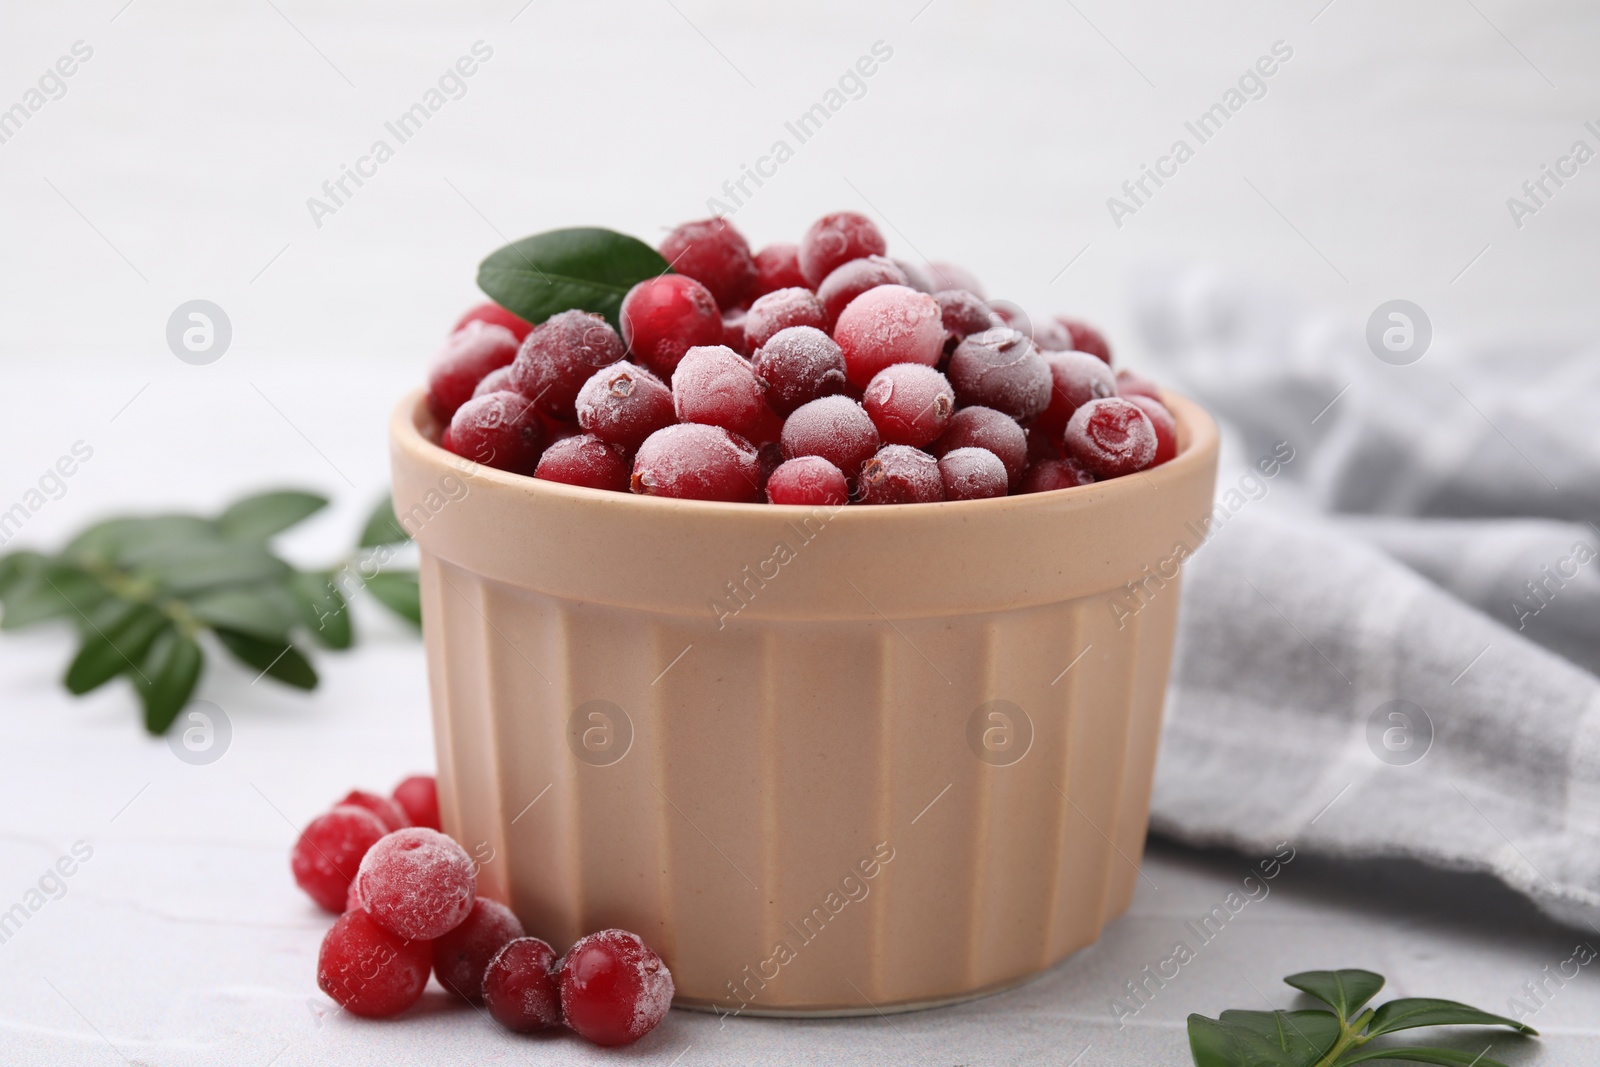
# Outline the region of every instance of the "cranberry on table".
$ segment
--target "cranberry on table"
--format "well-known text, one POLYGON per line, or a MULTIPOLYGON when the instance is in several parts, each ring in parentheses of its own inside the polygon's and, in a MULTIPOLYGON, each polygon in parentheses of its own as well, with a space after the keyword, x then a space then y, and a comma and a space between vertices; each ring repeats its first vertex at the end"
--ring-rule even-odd
POLYGON ((635 934, 612 928, 580 938, 563 958, 560 979, 561 1007, 568 1026, 593 1043, 604 1046, 617 1046, 631 1043, 648 1034, 666 1015, 675 991, 671 974, 661 958, 635 934))
POLYGON ((787 415, 805 403, 843 391, 846 384, 844 357, 838 344, 822 330, 809 326, 796 326, 777 331, 755 354, 752 361, 753 370, 767 386, 766 401, 778 414, 787 415))
POLYGON ((1090 400, 1117 395, 1116 381, 1109 367, 1097 358, 1087 353, 1075 351, 1046 352, 1043 357, 1051 372, 1052 388, 1049 405, 1038 418, 1037 429, 1053 440, 1059 441, 1073 412, 1090 400))
POLYGON ((992 408, 976 405, 956 411, 946 431, 934 445, 935 454, 941 457, 956 449, 974 447, 988 450, 999 458, 1007 472, 1009 483, 1014 487, 1019 483, 1028 461, 1029 436, 1013 417, 992 408))
POLYGON ((524 928, 517 916, 507 907, 499 902, 480 897, 475 900, 468 916, 460 925, 433 941, 432 962, 434 974, 443 987, 461 998, 476 1001, 482 997, 485 973, 490 961, 510 942, 525 935, 524 928))
POLYGON ((784 461, 771 474, 764 489, 770 504, 813 506, 838 506, 848 503, 849 491, 846 478, 837 466, 820 456, 805 456, 784 461))
POLYGON ((562 1013, 559 984, 560 961, 549 944, 535 937, 519 937, 505 944, 489 963, 483 976, 482 989, 485 1005, 491 1017, 508 1029, 518 1032, 533 1032, 562 1024, 562 1013))
POLYGON ((844 308, 858 296, 872 288, 885 284, 908 285, 908 279, 897 264, 885 257, 873 255, 844 263, 829 273, 816 290, 816 297, 824 307, 827 328, 831 330, 844 308))
POLYGON ((691 347, 720 344, 722 340, 722 317, 715 298, 703 284, 685 275, 666 274, 635 284, 622 301, 620 314, 622 337, 633 356, 660 374, 669 376, 685 352, 691 347))
POLYGON ((364 790, 353 790, 338 802, 336 806, 348 805, 365 809, 378 817, 388 832, 412 825, 403 808, 393 799, 364 790))
POLYGON ((458 843, 442 833, 417 826, 390 833, 366 852, 357 875, 363 908, 380 926, 401 937, 416 940, 431 940, 453 929, 467 918, 475 899, 476 872, 472 859, 458 843))
POLYGON ((492 302, 487 302, 476 306, 465 313, 453 328, 452 332, 460 330, 472 322, 482 322, 503 327, 511 331, 519 343, 532 328, 532 324, 504 308, 492 302))
POLYGON ((933 295, 940 306, 942 324, 945 330, 944 354, 948 356, 960 342, 972 334, 979 333, 1000 324, 999 318, 981 298, 965 290, 954 289, 939 291, 933 295))
POLYGON ((360 807, 340 806, 312 820, 300 834, 291 852, 291 868, 296 883, 323 909, 336 914, 346 907, 349 886, 357 874, 363 857, 388 831, 383 822, 370 811, 360 807))
POLYGON ((502 391, 470 399, 457 410, 450 426, 450 448, 456 454, 494 468, 522 474, 532 474, 543 449, 543 425, 534 404, 520 393, 502 391))
POLYGON ((753 351, 758 350, 780 331, 789 327, 804 326, 825 329, 829 324, 826 312, 819 298, 808 289, 795 287, 775 291, 759 297, 751 306, 745 320, 745 343, 753 351))
POLYGON ((1133 371, 1122 369, 1115 372, 1117 395, 1128 397, 1135 395, 1142 395, 1158 401, 1162 400, 1160 387, 1150 379, 1133 371))
POLYGON ((764 398, 765 388, 748 361, 726 346, 709 346, 689 349, 673 374, 671 392, 678 421, 720 426, 751 441, 759 440, 767 426, 769 415, 764 398))
POLYGON ((1020 492, 1024 494, 1042 492, 1090 484, 1096 480, 1092 473, 1072 459, 1046 458, 1037 461, 1028 468, 1022 480, 1020 492))
POLYGON ((902 445, 888 445, 862 464, 859 480, 859 499, 862 504, 876 505, 938 502, 944 500, 943 481, 938 462, 933 457, 918 449, 902 445))
POLYGON ((840 315, 833 331, 833 337, 843 351, 848 381, 863 389, 883 368, 900 363, 918 363, 933 367, 939 362, 945 339, 940 307, 934 297, 902 285, 889 284, 870 289, 851 302, 840 315))
POLYGON ((566 484, 620 492, 629 492, 630 462, 622 449, 591 434, 580 434, 553 443, 544 451, 533 477, 566 484))
POLYGON ((745 334, 745 323, 747 316, 747 308, 732 308, 723 312, 723 338, 722 343, 746 358, 752 353, 745 334))
POLYGON ((754 257, 758 276, 753 295, 757 297, 779 289, 794 287, 806 287, 807 283, 799 267, 799 246, 791 243, 775 243, 762 248, 754 257))
POLYGON ((812 224, 802 238, 799 248, 799 265, 807 285, 814 289, 836 268, 849 261, 871 255, 883 255, 887 248, 887 243, 875 224, 864 216, 849 211, 826 215, 812 224))
POLYGON ((965 405, 979 405, 995 408, 1021 421, 1027 421, 1044 412, 1050 403, 1052 388, 1052 375, 1049 367, 1028 339, 1018 331, 1001 327, 970 336, 958 345, 950 357, 947 373, 959 400, 965 405))
POLYGON ((1101 333, 1093 327, 1080 320, 1064 317, 1058 317, 1057 321, 1069 332, 1073 350, 1087 352, 1099 358, 1109 366, 1112 362, 1112 356, 1109 345, 1101 333))
POLYGON ((995 454, 983 448, 963 447, 946 452, 937 462, 946 500, 977 500, 1007 495, 1009 476, 1004 465, 995 454))
POLYGON ((346 1010, 360 1016, 377 1018, 397 1015, 417 1002, 426 985, 432 961, 431 942, 402 938, 379 926, 365 910, 352 910, 342 915, 325 935, 318 954, 317 979, 319 988, 346 1010))
POLYGON ((945 261, 929 263, 927 270, 935 283, 935 291, 952 290, 964 290, 982 299, 987 296, 981 284, 972 272, 956 264, 945 261))
POLYGON ((794 459, 803 456, 820 456, 841 470, 849 481, 853 482, 863 463, 878 452, 881 442, 876 426, 861 404, 847 397, 835 395, 813 400, 796 409, 785 421, 780 440, 785 458, 794 459))
POLYGON ((737 306, 748 298, 757 281, 756 264, 746 239, 726 219, 712 218, 682 224, 674 229, 661 244, 659 251, 677 273, 699 281, 710 291, 719 306, 724 309, 737 306))
POLYGON ((944 432, 955 412, 955 393, 945 376, 930 366, 908 363, 890 366, 876 374, 864 391, 863 406, 877 428, 883 443, 921 447, 930 444, 944 432))
POLYGON ((752 445, 719 426, 681 423, 660 429, 643 442, 635 457, 631 481, 632 491, 637 494, 684 499, 732 502, 757 502, 760 494, 760 471, 757 451, 752 445))
POLYGON ((1114 478, 1145 469, 1153 461, 1157 448, 1156 430, 1149 417, 1137 405, 1126 399, 1111 397, 1090 401, 1075 411, 1067 426, 1064 441, 1067 455, 1100 478, 1114 478))
POLYGON ((479 321, 474 321, 450 335, 437 357, 429 376, 427 400, 431 412, 440 422, 447 422, 459 407, 474 395, 475 388, 486 375, 511 363, 517 357, 518 341, 512 332, 503 327, 479 321))
POLYGON ((541 412, 570 421, 573 417, 572 408, 579 389, 597 369, 621 360, 627 354, 622 340, 605 319, 598 315, 575 309, 555 314, 532 330, 523 343, 512 370, 512 379, 517 390, 535 402, 541 412))
POLYGON ((635 449, 653 433, 675 421, 672 391, 651 372, 630 362, 623 361, 595 372, 578 393, 576 408, 579 425, 589 434, 625 449, 635 449))
POLYGON ((1161 465, 1177 455, 1177 427, 1175 418, 1167 407, 1159 400, 1142 395, 1135 394, 1124 398, 1140 408, 1151 421, 1156 434, 1157 446, 1155 454, 1149 466, 1161 465))

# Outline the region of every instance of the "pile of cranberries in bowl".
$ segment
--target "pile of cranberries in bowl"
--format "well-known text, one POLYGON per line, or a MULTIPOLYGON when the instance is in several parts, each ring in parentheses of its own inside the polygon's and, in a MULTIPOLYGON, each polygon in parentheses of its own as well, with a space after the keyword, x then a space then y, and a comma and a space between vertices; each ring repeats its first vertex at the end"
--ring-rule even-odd
POLYGON ((845 211, 816 220, 797 244, 772 244, 756 252, 724 218, 685 223, 672 231, 658 249, 672 270, 634 284, 621 301, 618 331, 604 317, 579 309, 560 311, 535 326, 493 302, 473 309, 459 322, 430 374, 428 405, 444 428, 439 444, 468 460, 531 477, 598 489, 682 499, 790 505, 903 504, 969 500, 1068 488, 1143 471, 1176 455, 1176 422, 1152 382, 1126 371, 1112 372, 1110 347, 1096 330, 1074 319, 1032 320, 1004 302, 987 303, 978 281, 956 265, 918 265, 885 257, 886 240, 870 219, 845 211))

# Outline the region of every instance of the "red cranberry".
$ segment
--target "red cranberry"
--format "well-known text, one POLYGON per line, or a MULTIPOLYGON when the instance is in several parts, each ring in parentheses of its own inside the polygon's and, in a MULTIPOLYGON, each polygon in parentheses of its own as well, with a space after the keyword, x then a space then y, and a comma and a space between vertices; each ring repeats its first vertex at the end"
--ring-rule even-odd
POLYGON ((1167 407, 1160 401, 1143 395, 1136 394, 1125 398, 1140 408, 1151 421, 1156 435, 1157 445, 1155 455, 1149 466, 1158 466, 1175 457, 1177 453, 1177 431, 1176 420, 1167 407))
POLYGON ((431 412, 440 422, 448 422, 458 408, 474 395, 474 389, 487 374, 511 363, 517 357, 517 339, 510 331, 500 326, 474 321, 451 335, 437 357, 429 378, 428 404, 431 412))
POLYGON ((802 405, 816 399, 841 392, 846 384, 844 359, 841 349, 827 334, 812 326, 795 326, 778 331, 755 353, 752 364, 755 374, 767 384, 766 401, 778 414, 787 415, 802 405))
POLYGON ((560 982, 561 1005, 567 1025, 593 1043, 604 1046, 617 1046, 631 1043, 648 1034, 668 1013, 675 990, 670 972, 662 960, 637 935, 612 928, 580 938, 562 960, 560 982))
POLYGON ((566 484, 620 492, 629 492, 630 465, 625 452, 619 447, 590 434, 582 434, 555 442, 545 450, 533 477, 566 484))
POLYGON ((720 344, 722 339, 722 318, 715 299, 707 288, 698 281, 681 274, 668 274, 642 281, 633 287, 623 299, 620 314, 623 338, 634 357, 662 375, 669 376, 685 352, 691 347, 720 344))
POLYGON ((1023 334, 1008 328, 996 328, 965 338, 950 356, 947 373, 961 404, 992 407, 1025 422, 1044 412, 1050 403, 1052 378, 1050 368, 1023 334))
POLYGON ((887 445, 862 465, 859 480, 860 502, 871 505, 923 503, 937 502, 944 499, 942 475, 937 461, 922 450, 902 445, 887 445))
POLYGON ((1007 471, 1009 483, 1014 487, 1019 484, 1028 460, 1028 435, 1014 419, 1002 412, 984 406, 973 406, 957 410, 945 432, 935 444, 934 452, 941 457, 956 449, 974 447, 986 449, 998 457, 1007 471))
POLYGON ((338 802, 336 806, 352 806, 362 808, 377 816, 384 825, 386 833, 409 826, 411 823, 401 806, 391 798, 367 791, 353 790, 338 802))
POLYGON ((760 350, 778 331, 795 326, 806 326, 822 329, 828 325, 826 312, 816 295, 804 288, 787 288, 763 295, 752 304, 745 321, 745 341, 752 351, 760 350))
POLYGON ((823 457, 837 467, 852 481, 863 463, 877 452, 881 443, 877 430, 870 417, 859 403, 845 396, 828 396, 806 403, 790 414, 783 427, 781 443, 786 460, 811 455, 823 457))
POLYGON ((766 485, 767 502, 774 504, 812 506, 845 505, 848 501, 849 491, 846 478, 836 465, 819 456, 805 456, 785 461, 774 470, 766 485))
POLYGON ((1068 330, 1074 350, 1088 352, 1110 365, 1112 361, 1112 355, 1108 344, 1102 334, 1090 325, 1081 321, 1064 317, 1058 317, 1058 322, 1068 330))
POLYGON ((720 426, 751 441, 760 439, 769 417, 764 398, 764 387, 749 362, 726 346, 690 348, 672 375, 672 396, 678 421, 720 426))
POLYGON ((1009 474, 1000 459, 987 449, 972 447, 963 447, 946 452, 937 462, 946 500, 972 500, 1006 496, 1009 484, 1009 474))
POLYGON ((1090 400, 1117 395, 1116 383, 1109 367, 1092 355, 1076 351, 1046 352, 1043 357, 1049 368, 1052 379, 1052 390, 1048 407, 1038 418, 1037 429, 1053 441, 1059 441, 1073 412, 1090 400))
POLYGON ((677 273, 699 281, 709 290, 721 309, 737 306, 748 298, 757 281, 757 269, 748 244, 743 236, 725 219, 713 218, 683 224, 674 229, 661 244, 659 251, 677 273))
POLYGON ((1113 478, 1145 469, 1153 461, 1157 448, 1156 430, 1149 417, 1135 404, 1122 398, 1112 397, 1089 401, 1075 412, 1067 425, 1064 441, 1067 454, 1100 478, 1113 478))
POLYGON ((543 442, 543 428, 534 405, 520 393, 498 392, 470 399, 457 410, 450 426, 451 450, 457 454, 488 466, 516 473, 531 474, 537 465, 543 442))
POLYGON ((807 284, 814 289, 835 269, 844 263, 867 256, 884 254, 887 247, 885 239, 872 221, 857 213, 841 212, 824 216, 811 225, 802 238, 799 248, 799 265, 807 284))
POLYGON ((758 453, 752 445, 719 426, 681 423, 658 430, 642 443, 635 458, 631 481, 632 491, 637 494, 685 499, 733 502, 757 502, 760 492, 758 453))
POLYGON ((480 897, 475 900, 468 916, 460 925, 434 940, 432 950, 433 971, 441 986, 461 998, 475 1001, 482 998, 485 972, 490 962, 509 942, 524 936, 525 931, 517 916, 507 907, 499 902, 480 897))
POLYGON ((432 775, 415 775, 402 780, 394 790, 393 797, 405 813, 411 825, 420 826, 435 830, 441 830, 436 780, 432 775))
POLYGON ((970 271, 956 264, 948 262, 933 262, 928 265, 928 272, 935 282, 935 291, 954 290, 964 290, 982 299, 986 294, 980 282, 970 271))
POLYGON ((927 365, 908 363, 889 366, 876 374, 864 391, 863 406, 875 424, 884 443, 923 447, 937 439, 947 427, 955 411, 955 393, 945 376, 927 365))
POLYGON ((636 448, 651 434, 675 421, 672 392, 649 370, 625 361, 596 371, 578 393, 576 408, 579 424, 587 433, 628 450, 636 448))
POLYGON ((1038 349, 1047 352, 1061 352, 1073 350, 1075 346, 1069 330, 1058 320, 1040 318, 1031 320, 1030 338, 1038 349))
POLYGON ((431 963, 431 947, 428 941, 406 940, 382 928, 362 909, 344 913, 325 935, 318 954, 317 979, 319 988, 342 1007, 356 1015, 375 1018, 396 1015, 416 1003, 425 988, 431 963))
POLYGON ((939 289, 931 272, 925 267, 901 258, 894 258, 893 262, 898 266, 907 279, 905 284, 921 292, 934 293, 939 289))
POLYGON ((1162 400, 1160 387, 1152 380, 1133 371, 1123 369, 1115 372, 1115 379, 1117 387, 1117 395, 1128 397, 1135 395, 1142 395, 1158 401, 1162 400))
POLYGON ((799 266, 799 245, 784 243, 774 243, 763 248, 754 256, 757 273, 757 279, 754 291, 756 297, 781 289, 795 287, 806 287, 806 282, 799 266))
POLYGON ((524 341, 512 371, 516 388, 547 414, 570 421, 573 417, 573 405, 579 389, 597 369, 620 361, 626 353, 622 340, 601 316, 575 309, 552 316, 533 330, 524 341))
POLYGON ((473 391, 472 398, 495 392, 518 392, 513 375, 513 365, 507 365, 492 371, 483 377, 473 391))
POLYGON ((479 321, 503 327, 511 331, 519 343, 532 328, 532 324, 504 308, 492 302, 488 302, 476 306, 463 315, 453 328, 452 332, 460 330, 472 322, 479 321))
POLYGON ((961 341, 972 334, 980 333, 999 324, 999 319, 980 298, 965 290, 942 290, 934 295, 941 308, 941 321, 945 330, 944 355, 948 356, 961 341))
POLYGON ((359 807, 341 806, 317 817, 303 830, 291 852, 291 867, 296 883, 320 906, 329 912, 340 913, 346 906, 349 885, 358 872, 362 858, 388 831, 381 820, 370 811, 359 807))
POLYGON ((740 355, 748 358, 752 351, 748 344, 745 332, 745 323, 747 316, 747 308, 732 308, 723 312, 723 343, 740 355))
POLYGON ((933 297, 901 285, 881 285, 864 293, 849 304, 840 315, 832 334, 843 352, 848 380, 863 389, 881 369, 899 363, 920 363, 931 367, 939 362, 945 338, 939 304, 933 297))
POLYGON ((817 288, 816 296, 823 306, 826 318, 826 327, 831 330, 844 308, 858 296, 872 288, 885 284, 908 285, 908 280, 903 271, 893 261, 881 256, 868 256, 844 263, 831 272, 817 288))
POLYGON ((391 832, 367 852, 357 874, 362 905, 378 924, 393 933, 412 940, 431 940, 453 929, 467 918, 475 897, 475 865, 465 850, 447 835, 426 828, 414 827, 391 832))
POLYGON ((1022 481, 1020 493, 1036 493, 1091 484, 1095 479, 1092 473, 1072 459, 1047 458, 1038 461, 1029 467, 1022 481))
POLYGON ((563 1021, 559 986, 560 962, 549 944, 535 937, 520 937, 506 944, 490 962, 483 976, 483 997, 489 1014, 502 1025, 515 1032, 532 1032, 559 1025, 563 1021))

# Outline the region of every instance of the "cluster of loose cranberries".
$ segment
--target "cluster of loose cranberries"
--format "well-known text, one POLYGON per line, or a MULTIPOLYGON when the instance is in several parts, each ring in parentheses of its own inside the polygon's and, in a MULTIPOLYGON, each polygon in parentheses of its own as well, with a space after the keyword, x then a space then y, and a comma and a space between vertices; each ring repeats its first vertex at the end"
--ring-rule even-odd
POLYGON ((1108 344, 1092 327, 1068 318, 1032 322, 1003 303, 987 304, 977 280, 954 264, 918 266, 884 257, 886 242, 874 223, 859 214, 837 213, 816 221, 798 244, 773 244, 755 253, 726 219, 691 222, 672 230, 659 249, 676 271, 635 284, 620 305, 621 336, 601 316, 570 309, 533 326, 493 303, 474 308, 458 324, 430 378, 429 404, 446 429, 440 443, 467 458, 513 472, 575 485, 665 497, 799 505, 888 504, 966 500, 1059 489, 1129 474, 1164 462, 1176 453, 1176 423, 1153 384, 1126 371, 1113 374, 1108 344))
POLYGON ((316 970, 319 987, 345 1009, 365 1017, 387 1017, 407 1010, 421 997, 430 973, 453 995, 484 1006, 495 1020, 513 1031, 530 1032, 563 1024, 600 1046, 628 1045, 653 1029, 668 1012, 675 988, 663 960, 635 934, 611 928, 581 938, 559 959, 547 942, 527 935, 516 915, 505 905, 476 895, 477 865, 462 846, 440 831, 436 787, 432 777, 418 776, 404 780, 391 797, 355 790, 305 828, 292 850, 291 865, 296 881, 321 908, 341 915, 323 939, 316 970))

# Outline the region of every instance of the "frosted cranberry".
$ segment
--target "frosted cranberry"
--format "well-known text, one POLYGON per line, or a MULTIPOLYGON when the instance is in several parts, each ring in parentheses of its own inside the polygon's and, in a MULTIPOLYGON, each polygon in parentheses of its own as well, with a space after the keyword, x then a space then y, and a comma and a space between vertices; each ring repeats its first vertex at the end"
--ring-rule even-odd
POLYGON ((956 264, 948 262, 933 262, 928 265, 928 272, 935 282, 935 291, 952 290, 963 290, 971 293, 981 299, 985 297, 985 292, 980 282, 970 271, 956 264))
POLYGON ((799 248, 799 266, 807 284, 814 289, 837 267, 849 261, 871 255, 883 255, 887 247, 885 239, 872 221, 857 213, 842 212, 826 215, 812 224, 802 238, 799 248))
POLYGON ((1137 405, 1126 399, 1112 397, 1088 401, 1074 413, 1066 428, 1064 442, 1067 455, 1095 474, 1097 478, 1113 478, 1148 468, 1156 454, 1157 440, 1154 426, 1150 419, 1137 405))
POLYGON ((1072 459, 1047 458, 1037 461, 1029 467, 1022 481, 1020 493, 1036 493, 1091 484, 1095 479, 1093 474, 1072 459))
POLYGON ((584 385, 578 395, 576 407, 579 425, 589 434, 629 450, 636 448, 651 434, 675 421, 672 392, 650 371, 625 361, 597 371, 584 385))
POLYGON ((550 946, 536 937, 519 937, 505 945, 491 960, 484 974, 482 986, 485 1004, 491 1016, 502 1025, 515 1032, 532 1032, 559 1025, 563 1021, 559 986, 560 962, 550 946))
POLYGON ((510 331, 500 326, 474 321, 451 335, 437 356, 429 377, 428 405, 435 418, 446 423, 459 407, 474 395, 474 389, 487 374, 511 363, 517 356, 517 339, 510 331))
POLYGON ((620 492, 629 492, 630 464, 624 450, 588 433, 557 441, 545 450, 533 477, 566 484, 620 492))
POLYGON ((1048 408, 1038 417, 1037 429, 1053 441, 1059 441, 1073 412, 1089 400, 1117 395, 1116 382, 1108 366, 1090 354, 1074 351, 1046 352, 1043 357, 1049 368, 1052 380, 1052 389, 1048 408))
POLYGON ((1158 385, 1150 379, 1133 371, 1124 369, 1114 372, 1118 395, 1129 397, 1136 395, 1142 395, 1158 401, 1161 401, 1161 391, 1158 385))
POLYGON ((661 244, 659 251, 677 273, 699 281, 709 290, 721 308, 735 307, 747 299, 757 280, 756 265, 746 239, 725 219, 714 218, 682 224, 674 229, 661 244))
POLYGON ((941 457, 956 449, 974 447, 986 449, 998 457, 1007 471, 1009 483, 1014 487, 1019 483, 1028 461, 1028 435, 1014 419, 1004 413, 989 407, 973 406, 957 410, 945 432, 935 444, 934 452, 941 457))
POLYGON ((411 825, 437 830, 441 829, 436 779, 430 775, 414 775, 404 779, 394 789, 392 797, 405 813, 411 825))
POLYGON ((450 426, 451 450, 457 454, 485 465, 516 473, 531 474, 537 465, 543 442, 543 427, 533 404, 521 394, 506 391, 471 398, 457 410, 450 426))
POLYGON ((580 388, 597 369, 620 361, 627 354, 622 340, 602 316, 574 309, 552 316, 533 330, 524 341, 511 373, 517 390, 534 401, 542 412, 570 421, 573 417, 573 404, 580 388))
POLYGON ((362 859, 369 849, 385 835, 387 829, 378 817, 364 808, 343 805, 319 816, 305 827, 291 851, 291 867, 295 881, 318 905, 330 912, 338 913, 345 909, 349 885, 357 873, 362 859))
POLYGON ((363 906, 359 891, 359 881, 352 879, 347 893, 344 908, 345 911, 361 910, 363 906))
POLYGON ((774 243, 763 248, 754 256, 757 273, 757 279, 754 291, 756 297, 781 289, 793 287, 806 287, 806 281, 800 270, 798 245, 786 243, 774 243))
POLYGON ((341 916, 324 937, 318 954, 317 977, 318 987, 343 1008, 359 1016, 376 1018, 397 1015, 417 1002, 426 986, 431 962, 430 942, 404 939, 380 927, 365 910, 353 910, 341 916))
POLYGON ((868 256, 845 263, 833 270, 817 288, 816 296, 824 308, 827 328, 831 330, 845 307, 861 294, 880 285, 892 284, 905 286, 909 283, 903 271, 893 261, 881 256, 868 256))
POLYGON ((1047 352, 1061 352, 1073 350, 1075 346, 1069 330, 1058 320, 1039 318, 1030 320, 1030 338, 1038 349, 1047 352))
POLYGON ((362 808, 377 816, 387 832, 410 826, 411 822, 399 804, 391 798, 367 791, 353 790, 338 802, 336 806, 352 806, 362 808))
POLYGON ((757 440, 764 426, 766 411, 763 386, 748 361, 726 346, 710 346, 690 349, 672 375, 672 396, 678 421, 720 426, 749 440, 757 440))
POLYGON ((921 292, 934 293, 939 288, 933 276, 926 267, 901 258, 895 258, 891 260, 898 266, 906 278, 905 284, 921 292))
POLYGON ((816 399, 841 392, 846 384, 844 359, 841 349, 826 333, 812 326, 795 326, 778 331, 754 355, 752 365, 756 374, 767 385, 766 402, 778 413, 787 415, 802 405, 816 399))
POLYGON ((1069 331, 1073 349, 1090 353, 1110 365, 1113 360, 1109 345, 1101 333, 1091 326, 1079 320, 1059 316, 1057 321, 1069 331))
POLYGON ((929 366, 907 363, 888 367, 876 374, 864 391, 863 406, 875 424, 884 443, 920 447, 930 444, 945 431, 955 411, 955 393, 945 376, 929 366))
POLYGON ((1009 486, 1009 475, 1004 465, 996 455, 984 448, 964 447, 946 452, 937 462, 946 500, 971 500, 1005 496, 1009 486))
POLYGON ((1149 465, 1154 466, 1162 464, 1175 457, 1177 453, 1177 431, 1176 420, 1167 407, 1158 400, 1142 395, 1136 394, 1125 398, 1140 408, 1150 420, 1155 432, 1157 444, 1155 455, 1149 465))
POLYGON ((860 404, 845 396, 829 396, 808 402, 794 411, 785 422, 781 437, 782 452, 787 460, 809 455, 820 456, 837 467, 853 482, 863 463, 878 452, 881 442, 873 421, 860 404))
POLYGON ((899 363, 920 363, 931 367, 939 362, 945 338, 939 303, 932 297, 901 285, 881 285, 864 293, 849 304, 840 315, 832 334, 843 352, 848 380, 863 389, 881 369, 899 363))
POLYGON ((947 357, 960 342, 970 335, 982 332, 999 324, 999 319, 979 297, 965 290, 942 290, 934 294, 941 311, 941 322, 945 331, 943 352, 947 357))
POLYGON ((732 308, 723 312, 723 339, 722 343, 747 359, 752 351, 748 344, 745 332, 745 323, 747 316, 747 310, 742 308, 732 308))
POLYGON ((630 488, 637 494, 685 499, 733 502, 757 502, 760 491, 758 455, 754 447, 721 427, 684 422, 657 430, 641 445, 635 457, 630 488))
POLYGON ((753 351, 758 350, 780 331, 789 327, 802 326, 824 329, 828 324, 826 312, 820 300, 808 289, 795 287, 779 290, 763 295, 752 304, 745 320, 745 338, 747 346, 753 351))
POLYGON ((843 505, 848 502, 849 490, 845 476, 836 465, 819 456, 803 456, 783 462, 772 474, 766 484, 767 500, 773 504, 813 506, 843 505))
POLYGON ((492 302, 488 302, 476 306, 465 313, 453 328, 452 332, 460 330, 472 322, 482 322, 503 327, 511 331, 519 343, 532 328, 532 324, 504 308, 492 302))
POLYGON ((950 356, 947 373, 961 403, 993 407, 1023 422, 1045 412, 1051 400, 1052 380, 1051 369, 1023 334, 1008 328, 996 328, 965 338, 950 356))
POLYGON ((495 392, 518 392, 513 375, 513 365, 507 365, 490 372, 482 378, 472 392, 472 398, 495 392))
POLYGON ((485 972, 490 962, 509 942, 524 936, 525 930, 517 917, 505 904, 479 897, 464 921, 454 929, 442 935, 433 942, 432 957, 434 974, 444 988, 465 999, 477 1000, 482 997, 485 972))
POLYGON ((635 934, 611 928, 582 938, 574 944, 562 960, 560 980, 561 1007, 568 1026, 590 1041, 601 1046, 618 1046, 634 1042, 648 1033, 667 1015, 675 990, 670 972, 660 957, 635 934))
POLYGON ((620 314, 622 336, 634 358, 663 375, 670 375, 685 352, 691 347, 720 344, 722 340, 722 319, 716 300, 708 289, 698 281, 681 274, 667 274, 637 283, 623 299, 620 314))
POLYGON ((368 851, 357 873, 363 906, 379 925, 400 936, 414 940, 431 940, 455 928, 469 915, 475 896, 475 865, 465 850, 451 838, 437 831, 414 826, 390 833, 368 851))
POLYGON ((861 503, 873 505, 939 502, 944 499, 942 476, 938 463, 934 458, 918 449, 902 445, 887 445, 862 465, 859 480, 859 498, 861 503))

